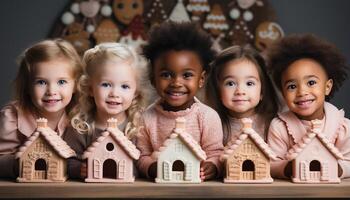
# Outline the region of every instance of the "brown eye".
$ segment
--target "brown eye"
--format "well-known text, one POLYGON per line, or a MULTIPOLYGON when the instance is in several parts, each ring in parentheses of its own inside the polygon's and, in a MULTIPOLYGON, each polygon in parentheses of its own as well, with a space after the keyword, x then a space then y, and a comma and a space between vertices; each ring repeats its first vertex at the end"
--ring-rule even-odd
POLYGON ((133 9, 137 9, 138 7, 138 3, 133 3, 132 6, 133 9))
POLYGON ((124 4, 122 3, 118 3, 117 6, 118 9, 123 9, 124 8, 124 4))

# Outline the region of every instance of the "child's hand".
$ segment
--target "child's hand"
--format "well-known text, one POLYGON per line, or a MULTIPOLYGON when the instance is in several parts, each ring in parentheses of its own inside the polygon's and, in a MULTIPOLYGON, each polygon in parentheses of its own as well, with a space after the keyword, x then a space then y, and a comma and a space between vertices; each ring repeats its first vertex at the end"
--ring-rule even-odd
POLYGON ((85 179, 87 176, 87 166, 86 162, 82 162, 81 164, 80 171, 80 177, 81 179, 85 179))
POLYGON ((202 180, 202 181, 210 179, 215 178, 217 174, 217 170, 215 165, 211 162, 205 162, 201 163, 200 173, 200 177, 202 180))
POLYGON ((156 178, 157 172, 157 162, 155 162, 151 164, 148 170, 148 173, 149 177, 154 178, 156 178))
POLYGON ((338 177, 341 177, 343 173, 343 171, 341 165, 338 164, 338 177))

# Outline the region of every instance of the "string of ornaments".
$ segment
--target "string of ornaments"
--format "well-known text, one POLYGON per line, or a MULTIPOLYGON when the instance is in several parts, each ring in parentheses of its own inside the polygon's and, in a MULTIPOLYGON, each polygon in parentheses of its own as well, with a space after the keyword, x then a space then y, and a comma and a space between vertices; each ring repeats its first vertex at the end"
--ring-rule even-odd
POLYGON ((214 44, 213 48, 218 51, 232 45, 242 45, 249 44, 257 48, 258 50, 263 51, 274 41, 279 39, 284 36, 283 30, 275 21, 275 15, 267 0, 72 0, 62 14, 60 20, 55 24, 50 37, 61 37, 71 42, 80 54, 97 44, 105 42, 119 42, 127 44, 133 47, 140 52, 141 46, 147 43, 147 33, 153 25, 156 25, 168 20, 180 22, 187 22, 192 21, 196 23, 211 35, 214 44))

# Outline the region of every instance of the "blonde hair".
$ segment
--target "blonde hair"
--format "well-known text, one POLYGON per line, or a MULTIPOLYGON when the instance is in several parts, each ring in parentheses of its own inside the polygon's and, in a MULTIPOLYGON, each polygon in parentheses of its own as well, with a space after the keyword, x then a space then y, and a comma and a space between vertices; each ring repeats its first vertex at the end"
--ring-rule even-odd
POLYGON ((147 102, 147 84, 147 75, 145 62, 141 56, 137 55, 135 51, 126 45, 118 43, 102 43, 86 51, 83 57, 84 67, 84 72, 79 81, 78 90, 81 95, 79 99, 79 103, 75 110, 75 115, 71 121, 72 127, 82 134, 87 134, 91 135, 95 128, 95 122, 94 118, 96 114, 97 110, 93 97, 89 93, 91 79, 95 71, 95 69, 104 64, 109 60, 116 59, 123 61, 127 61, 135 71, 137 84, 136 89, 136 96, 133 100, 130 107, 127 109, 126 113, 129 121, 125 130, 125 135, 131 140, 137 133, 140 119, 140 115, 147 102), (141 86, 145 87, 141 90, 141 86))
MULTIPOLYGON (((15 89, 14 87, 15 93, 14 99, 17 100, 21 108, 32 112, 37 110, 33 103, 31 99, 30 88, 32 84, 33 77, 33 73, 35 65, 41 62, 46 62, 58 59, 65 59, 70 62, 73 70, 75 82, 76 84, 78 79, 82 73, 82 66, 81 59, 77 52, 72 45, 68 42, 64 40, 60 39, 55 39, 53 40, 44 40, 33 45, 25 50, 20 56, 18 60, 19 65, 19 69, 17 73, 16 77, 14 81, 15 89)), ((78 94, 74 93, 71 101, 66 108, 67 112, 74 107, 78 100, 78 94)))

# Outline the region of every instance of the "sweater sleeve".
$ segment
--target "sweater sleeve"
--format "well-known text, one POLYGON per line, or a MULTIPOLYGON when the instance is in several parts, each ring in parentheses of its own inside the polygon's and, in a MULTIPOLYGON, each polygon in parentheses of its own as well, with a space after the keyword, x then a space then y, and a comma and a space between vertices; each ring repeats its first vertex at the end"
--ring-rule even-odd
POLYGON ((15 159, 15 154, 19 146, 23 143, 26 138, 24 135, 19 134, 17 124, 17 113, 14 107, 9 105, 4 107, 0 112, 0 169, 0 177, 5 177, 10 178, 8 177, 15 178, 17 173, 16 170, 16 165, 17 161, 15 159))
POLYGON ((285 176, 284 171, 285 168, 288 163, 288 161, 285 157, 286 154, 288 150, 288 134, 286 128, 284 124, 280 119, 276 118, 272 120, 272 121, 269 128, 267 140, 269 145, 272 150, 277 156, 277 160, 273 161, 271 161, 271 173, 272 177, 277 178, 290 178, 285 176))
POLYGON ((350 129, 349 131, 350 125, 350 121, 349 119, 345 119, 343 124, 340 128, 338 134, 338 136, 335 142, 335 145, 343 155, 345 159, 344 160, 340 160, 338 161, 340 166, 341 166, 343 172, 341 176, 341 178, 349 178, 350 176, 350 129))
POLYGON ((206 152, 207 157, 207 161, 211 162, 216 166, 218 174, 216 175, 221 176, 223 171, 221 162, 219 159, 220 156, 223 152, 223 132, 220 118, 217 113, 213 110, 210 111, 212 112, 208 112, 204 115, 202 125, 203 123, 203 130, 201 138, 201 145, 202 149, 206 152))
POLYGON ((154 150, 153 149, 150 139, 149 131, 148 131, 146 126, 145 125, 144 121, 142 121, 141 126, 139 130, 139 132, 137 136, 136 145, 137 147, 140 151, 141 152, 140 157, 137 163, 137 167, 142 176, 149 178, 151 177, 148 174, 148 170, 150 166, 153 162, 156 162, 156 160, 151 157, 152 154, 154 150))

